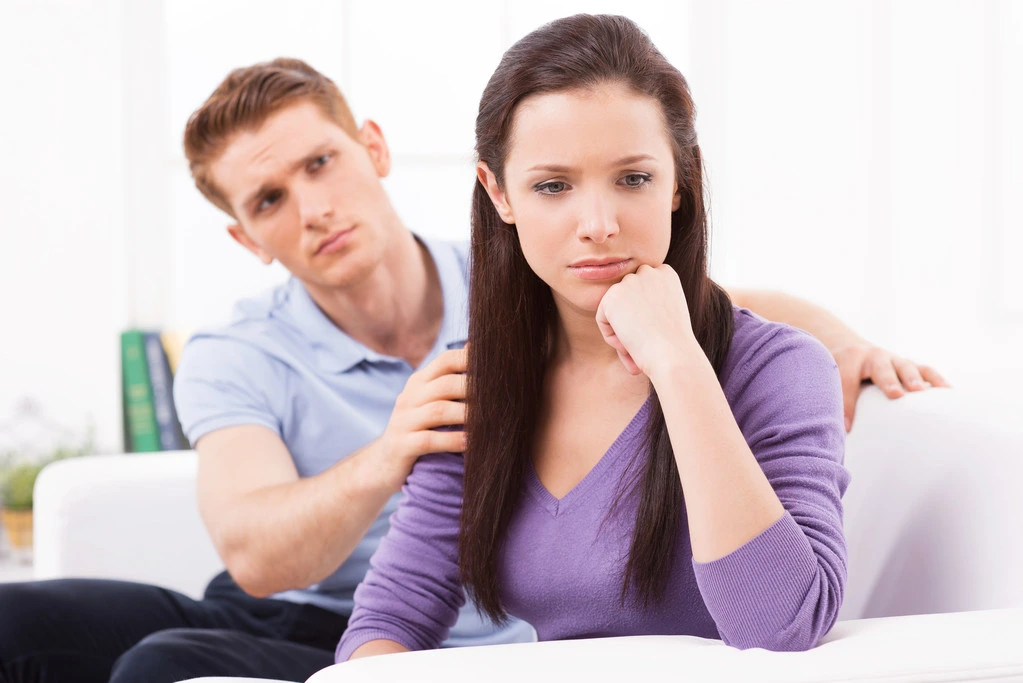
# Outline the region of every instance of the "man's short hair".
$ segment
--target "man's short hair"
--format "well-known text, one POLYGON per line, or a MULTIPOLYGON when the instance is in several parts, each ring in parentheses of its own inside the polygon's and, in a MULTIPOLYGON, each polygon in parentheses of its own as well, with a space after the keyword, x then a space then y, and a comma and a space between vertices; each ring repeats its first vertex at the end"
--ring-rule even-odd
POLYGON ((354 139, 358 140, 358 129, 348 104, 336 84, 301 60, 292 58, 278 58, 271 61, 237 69, 231 72, 196 112, 189 118, 184 135, 184 149, 196 186, 209 201, 235 218, 233 210, 211 176, 210 165, 223 153, 233 136, 240 131, 257 129, 274 113, 305 100, 316 104, 325 116, 334 122, 354 139))

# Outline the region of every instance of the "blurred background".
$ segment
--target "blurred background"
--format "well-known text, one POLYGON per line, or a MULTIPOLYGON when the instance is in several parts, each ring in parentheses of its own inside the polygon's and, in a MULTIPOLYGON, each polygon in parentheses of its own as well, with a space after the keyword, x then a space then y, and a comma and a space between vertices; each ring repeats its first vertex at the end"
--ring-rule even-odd
POLYGON ((681 0, 658 2, 288 0, 3 0, 0 11, 0 59, 4 65, 0 115, 0 297, 0 452, 52 439, 92 439, 97 451, 121 451, 121 332, 131 327, 186 332, 225 320, 235 299, 267 288, 287 276, 278 266, 264 267, 227 236, 227 220, 193 188, 179 142, 186 120, 231 68, 284 55, 302 58, 337 81, 360 119, 376 119, 390 144, 395 168, 386 185, 409 228, 427 235, 467 239, 475 110, 481 91, 505 48, 549 19, 582 11, 622 13, 637 21, 689 80, 698 109, 698 130, 709 169, 714 277, 725 285, 780 289, 826 306, 873 342, 939 368, 953 382, 1012 392, 1023 373, 1023 207, 1023 3, 1010 0, 821 1, 681 0))

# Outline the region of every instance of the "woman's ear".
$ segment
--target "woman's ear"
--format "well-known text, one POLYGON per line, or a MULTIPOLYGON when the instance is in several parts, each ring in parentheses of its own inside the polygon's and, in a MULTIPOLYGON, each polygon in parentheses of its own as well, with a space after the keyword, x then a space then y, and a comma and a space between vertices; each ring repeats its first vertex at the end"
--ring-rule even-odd
POLYGON ((513 213, 505 193, 500 187, 493 172, 490 169, 486 162, 480 161, 477 165, 477 176, 479 181, 483 186, 487 192, 501 219, 508 224, 515 224, 513 213))
POLYGON ((680 207, 681 201, 681 193, 677 181, 674 187, 674 191, 672 203, 672 212, 676 211, 680 207))

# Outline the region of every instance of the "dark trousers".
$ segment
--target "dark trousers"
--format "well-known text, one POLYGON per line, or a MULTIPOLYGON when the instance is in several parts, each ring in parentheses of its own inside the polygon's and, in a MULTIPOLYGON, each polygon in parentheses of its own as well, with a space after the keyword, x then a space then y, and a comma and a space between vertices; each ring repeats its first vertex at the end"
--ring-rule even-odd
POLYGON ((245 594, 225 572, 213 579, 199 602, 180 593, 149 585, 117 581, 76 579, 0 584, 0 683, 170 683, 202 676, 235 676, 302 681, 333 662, 333 652, 348 622, 345 617, 311 605, 300 605, 273 599, 258 599, 245 594))

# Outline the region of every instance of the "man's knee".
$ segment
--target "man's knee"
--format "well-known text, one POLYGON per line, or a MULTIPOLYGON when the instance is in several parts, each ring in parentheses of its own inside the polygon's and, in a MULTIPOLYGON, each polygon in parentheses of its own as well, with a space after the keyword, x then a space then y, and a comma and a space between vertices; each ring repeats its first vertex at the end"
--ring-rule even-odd
POLYGON ((0 584, 0 665, 30 655, 53 640, 53 627, 70 612, 61 593, 50 590, 50 584, 37 582, 0 584))
POLYGON ((170 629, 151 634, 124 653, 114 664, 109 683, 172 683, 196 676, 201 675, 202 665, 196 660, 201 650, 201 629, 170 629))
POLYGON ((96 654, 96 647, 88 648, 78 636, 82 630, 75 620, 83 617, 75 602, 76 587, 65 581, 33 582, 0 584, 0 681, 31 681, 38 682, 71 680, 84 681, 105 681, 109 670, 110 660, 96 654))

